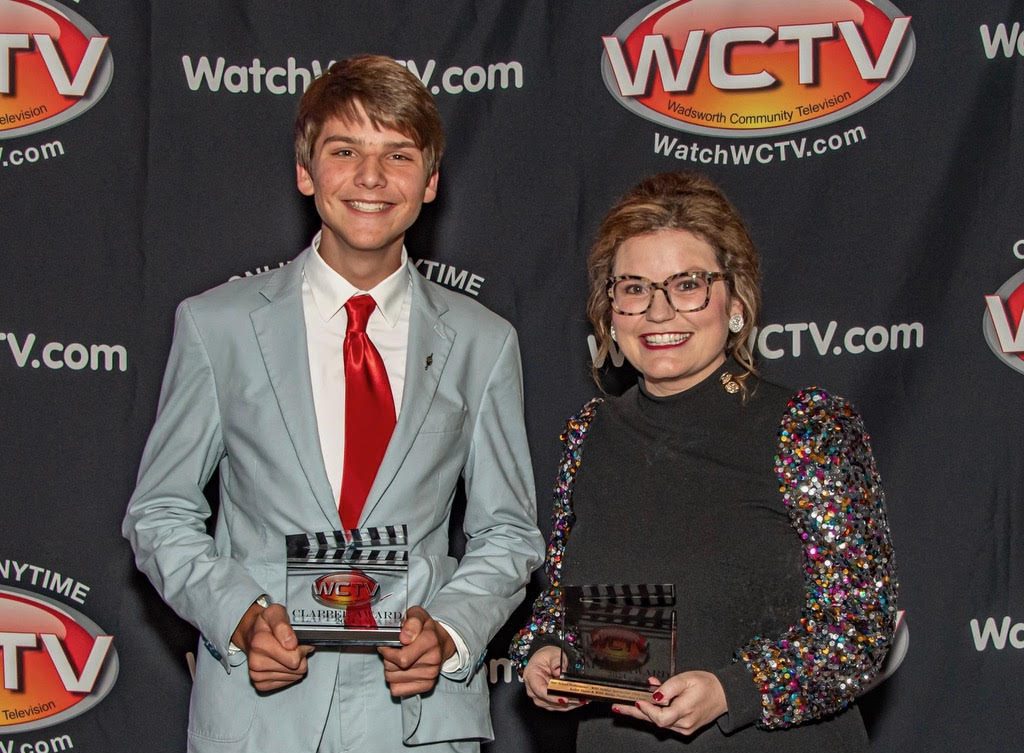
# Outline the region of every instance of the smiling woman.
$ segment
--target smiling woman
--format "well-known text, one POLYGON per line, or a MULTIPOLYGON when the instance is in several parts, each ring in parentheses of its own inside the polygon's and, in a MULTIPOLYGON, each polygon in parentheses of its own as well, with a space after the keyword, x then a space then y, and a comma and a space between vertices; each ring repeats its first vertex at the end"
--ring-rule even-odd
POLYGON ((565 711, 580 707, 580 700, 551 692, 547 684, 567 667, 563 651, 594 644, 596 637, 566 634, 559 618, 562 586, 643 583, 672 584, 676 592, 680 663, 664 682, 651 677, 650 698, 581 715, 578 751, 661 751, 667 733, 686 737, 695 751, 865 751, 868 741, 854 698, 877 672, 891 642, 896 620, 896 581, 884 499, 863 423, 847 402, 816 387, 794 392, 759 378, 748 344, 760 307, 758 254, 738 213, 713 183, 698 174, 672 173, 653 177, 637 185, 605 217, 590 255, 589 315, 603 356, 614 340, 640 377, 622 396, 592 399, 566 426, 546 568, 550 587, 536 600, 532 619, 512 644, 528 694, 540 708, 565 711))
MULTIPOLYGON (((593 362, 602 364, 619 332, 615 327, 626 327, 620 347, 634 345, 629 336, 636 328, 665 329, 676 323, 700 328, 703 323, 713 330, 697 340, 713 340, 690 365, 702 373, 722 362, 726 353, 744 367, 738 377, 741 384, 755 370, 748 340, 756 325, 761 303, 759 257, 742 219, 723 194, 707 178, 685 173, 666 173, 644 181, 618 203, 605 217, 590 255, 588 267, 590 283, 588 313, 598 341, 598 353, 593 362), (681 273, 713 272, 716 276, 709 280, 703 305, 684 312, 673 306, 669 296, 652 296, 641 317, 616 311, 614 276, 627 274, 659 280, 681 273), (721 274, 722 283, 712 282, 721 274), (716 319, 722 326, 715 331, 716 319)), ((601 382, 595 369, 595 381, 601 382)))
POLYGON ((643 374, 647 389, 654 395, 670 395, 693 386, 724 362, 729 320, 733 316, 742 318, 743 307, 739 299, 731 297, 726 284, 713 285, 717 280, 727 284, 728 278, 719 268, 714 249, 704 240, 685 230, 666 229, 630 238, 620 245, 607 287, 613 312, 610 333, 630 363, 643 374), (650 283, 663 277, 665 283, 650 283))

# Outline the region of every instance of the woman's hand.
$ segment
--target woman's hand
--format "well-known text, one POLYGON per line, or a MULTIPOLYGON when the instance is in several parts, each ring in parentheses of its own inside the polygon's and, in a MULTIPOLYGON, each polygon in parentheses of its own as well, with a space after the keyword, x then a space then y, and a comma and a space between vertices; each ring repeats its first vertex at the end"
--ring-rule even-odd
POLYGON ((586 701, 554 695, 549 695, 547 689, 548 681, 554 677, 559 677, 563 669, 563 659, 562 652, 557 646, 545 646, 532 655, 523 673, 523 678, 527 694, 539 708, 554 711, 567 711, 584 705, 586 701))
POLYGON ((612 706, 613 712, 652 723, 659 727, 671 730, 689 736, 712 722, 728 710, 724 691, 717 677, 711 673, 703 671, 689 671, 675 675, 661 685, 655 678, 651 678, 654 702, 639 701, 633 706, 618 704, 612 706))

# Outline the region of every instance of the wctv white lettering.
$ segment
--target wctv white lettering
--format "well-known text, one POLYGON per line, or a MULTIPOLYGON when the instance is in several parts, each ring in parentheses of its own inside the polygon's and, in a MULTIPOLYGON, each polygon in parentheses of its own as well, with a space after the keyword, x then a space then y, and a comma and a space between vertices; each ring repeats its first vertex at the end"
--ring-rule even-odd
POLYGON ((1001 51, 1003 58, 1009 58, 1015 54, 1019 56, 1024 56, 1024 36, 1021 32, 1021 22, 1014 22, 1009 28, 1003 23, 999 23, 992 30, 987 23, 980 26, 979 30, 985 55, 990 60, 994 60, 1001 51))
MULTIPOLYGON (((752 332, 750 339, 751 350, 764 359, 775 360, 785 357, 798 358, 808 351, 822 357, 879 353, 888 351, 919 349, 924 347, 924 325, 918 322, 874 325, 869 327, 851 326, 840 332, 838 321, 832 320, 825 324, 814 322, 776 323, 766 324, 752 332)), ((598 350, 595 336, 591 334, 588 338, 588 346, 592 361, 599 368, 604 365, 605 359, 597 360, 598 350)), ((621 366, 624 362, 624 356, 614 342, 607 356, 615 367, 621 366)))
POLYGON ((730 72, 728 64, 732 46, 738 44, 767 44, 776 39, 786 42, 795 42, 800 86, 816 85, 819 67, 815 57, 817 48, 813 41, 834 38, 836 27, 862 79, 866 81, 882 81, 889 77, 909 29, 910 17, 896 17, 893 21, 878 57, 873 60, 858 26, 852 21, 822 24, 783 25, 775 29, 767 27, 732 27, 714 30, 705 42, 706 29, 693 29, 688 33, 677 70, 673 70, 669 40, 663 35, 646 35, 634 66, 635 74, 631 77, 625 51, 625 43, 612 36, 603 37, 604 49, 620 95, 624 97, 638 97, 647 93, 652 73, 656 72, 666 93, 691 91, 703 50, 707 59, 708 77, 712 86, 722 91, 763 89, 777 84, 779 79, 767 71, 739 74, 730 72))
POLYGON ((0 145, 0 167, 6 168, 10 166, 15 167, 64 156, 65 152, 63 144, 59 139, 37 146, 29 146, 22 149, 12 149, 5 152, 5 148, 0 145))
POLYGON ((654 133, 654 153, 681 161, 699 164, 732 165, 769 164, 775 161, 784 162, 789 158, 798 160, 837 151, 867 140, 866 131, 861 125, 842 132, 815 139, 802 138, 773 142, 763 142, 759 144, 736 144, 707 146, 694 141, 686 144, 680 137, 654 133))
POLYGON ((0 753, 58 753, 74 749, 74 744, 70 735, 64 734, 59 736, 35 741, 23 742, 16 746, 16 740, 0 740, 0 753))
POLYGON ((87 370, 109 372, 117 371, 126 372, 128 365, 128 354, 125 346, 118 344, 93 344, 50 342, 46 343, 37 351, 36 347, 38 339, 36 333, 29 333, 21 338, 14 332, 0 332, 0 342, 6 341, 10 353, 16 367, 23 368, 27 366, 36 369, 43 367, 53 370, 59 370, 66 367, 73 371, 87 370), (39 357, 32 357, 35 352, 39 353, 39 357))
POLYGON ((92 693, 100 678, 100 674, 113 643, 113 635, 96 635, 84 664, 79 672, 69 656, 63 637, 50 633, 0 632, 0 651, 3 655, 2 677, 4 690, 24 691, 28 673, 19 657, 20 650, 37 651, 40 641, 65 690, 70 693, 92 693))
POLYGON ((982 625, 977 618, 970 621, 970 627, 976 650, 980 652, 986 650, 990 645, 997 650, 1003 650, 1008 642, 1013 649, 1024 649, 1024 622, 1013 623, 1010 616, 1004 616, 1000 623, 993 617, 988 617, 982 625))
POLYGON ((990 317, 999 346, 1004 354, 1017 354, 1024 353, 1024 316, 1016 326, 1015 330, 1012 326, 1012 320, 1008 314, 1001 298, 995 295, 986 295, 985 299, 987 311, 990 317))
POLYGON ((44 33, 5 33, 0 35, 0 95, 11 95, 16 79, 15 65, 19 56, 11 53, 18 51, 30 54, 34 49, 41 58, 49 79, 58 94, 65 97, 81 98, 85 96, 100 66, 109 41, 109 37, 99 36, 89 38, 87 47, 76 71, 72 73, 66 68, 62 50, 58 46, 59 37, 44 33))
MULTIPOLYGON (((259 57, 242 64, 229 64, 222 55, 213 59, 205 55, 194 58, 184 54, 181 59, 188 89, 198 91, 202 88, 215 92, 291 95, 302 92, 336 61, 311 60, 308 65, 299 65, 295 57, 289 56, 283 65, 266 65, 259 57)), ((518 61, 476 64, 467 67, 451 66, 444 68, 435 80, 435 75, 439 70, 436 60, 430 59, 422 66, 413 60, 398 60, 435 95, 442 93, 451 95, 524 88, 524 68, 518 61)))
POLYGON ((803 335, 808 335, 813 351, 820 356, 840 356, 846 354, 860 355, 865 352, 878 353, 888 350, 907 350, 924 348, 924 326, 920 322, 873 325, 869 327, 853 326, 840 333, 838 329, 838 322, 832 320, 823 326, 816 322, 771 323, 754 330, 751 336, 751 347, 763 358, 773 360, 788 356, 799 358, 804 351, 806 342, 803 335))

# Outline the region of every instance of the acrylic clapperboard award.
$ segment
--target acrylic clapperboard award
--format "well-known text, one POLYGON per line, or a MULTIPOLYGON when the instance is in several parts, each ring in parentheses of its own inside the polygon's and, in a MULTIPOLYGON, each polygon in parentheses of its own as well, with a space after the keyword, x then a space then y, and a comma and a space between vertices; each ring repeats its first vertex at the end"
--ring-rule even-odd
POLYGON ((407 608, 408 588, 407 526, 401 525, 293 535, 287 536, 287 605, 292 625, 300 643, 330 647, 361 646, 398 646, 400 628, 407 608))
POLYGON ((640 584, 636 585, 597 585, 564 587, 562 618, 565 638, 563 644, 565 667, 560 677, 551 679, 547 687, 551 693, 614 701, 651 700, 650 676, 664 681, 675 673, 676 622, 674 585, 668 584, 640 584))

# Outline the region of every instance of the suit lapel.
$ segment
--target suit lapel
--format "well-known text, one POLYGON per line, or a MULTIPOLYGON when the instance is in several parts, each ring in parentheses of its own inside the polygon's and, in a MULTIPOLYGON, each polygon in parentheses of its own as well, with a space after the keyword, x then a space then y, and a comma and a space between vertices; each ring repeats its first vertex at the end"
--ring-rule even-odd
MULTIPOLYGON (((437 295, 410 263, 409 267, 412 280, 412 295, 404 390, 398 421, 361 516, 361 524, 365 521, 395 479, 411 447, 428 412, 457 333, 440 319, 448 308, 442 297, 437 295)), ((388 521, 396 524, 404 521, 388 521)))
POLYGON ((270 381, 290 439, 313 495, 329 521, 337 521, 337 508, 322 459, 312 393, 302 299, 302 272, 305 260, 309 252, 308 248, 290 264, 269 279, 267 285, 260 291, 269 303, 251 312, 250 316, 270 381))

